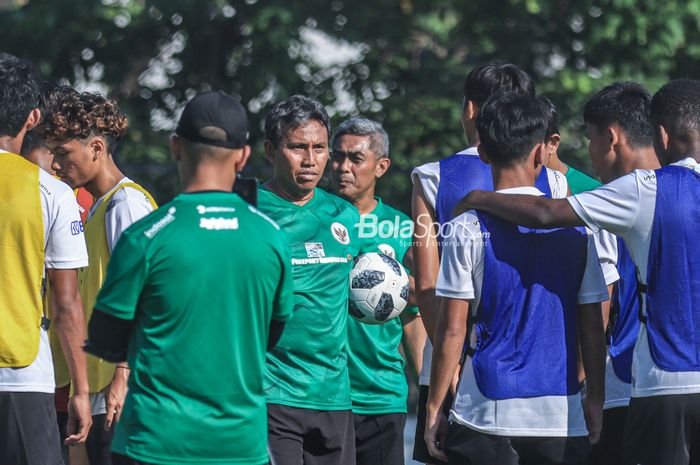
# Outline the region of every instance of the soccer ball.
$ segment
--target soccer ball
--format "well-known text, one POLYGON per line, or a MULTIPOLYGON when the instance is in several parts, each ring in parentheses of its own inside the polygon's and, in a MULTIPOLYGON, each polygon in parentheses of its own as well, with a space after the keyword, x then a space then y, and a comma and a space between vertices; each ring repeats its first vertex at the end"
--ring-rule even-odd
POLYGON ((406 306, 409 295, 409 280, 407 272, 399 262, 385 254, 371 252, 359 256, 349 276, 349 312, 352 317, 364 323, 371 324, 382 324, 398 316, 406 306))

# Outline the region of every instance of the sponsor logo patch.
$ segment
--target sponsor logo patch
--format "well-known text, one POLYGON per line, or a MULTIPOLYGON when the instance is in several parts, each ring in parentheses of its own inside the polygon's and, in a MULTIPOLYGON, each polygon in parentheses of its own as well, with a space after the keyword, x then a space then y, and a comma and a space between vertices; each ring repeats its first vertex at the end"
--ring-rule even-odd
POLYGON ((318 242, 312 243, 305 243, 305 246, 308 258, 321 258, 325 257, 325 252, 322 243, 318 242))
POLYGON ((199 227, 203 229, 212 230, 237 230, 239 226, 238 217, 230 218, 216 217, 218 218, 200 218, 199 227))
POLYGON ((70 226, 71 228, 71 234, 75 236, 80 234, 84 231, 84 227, 82 223, 82 221, 73 221, 70 226))

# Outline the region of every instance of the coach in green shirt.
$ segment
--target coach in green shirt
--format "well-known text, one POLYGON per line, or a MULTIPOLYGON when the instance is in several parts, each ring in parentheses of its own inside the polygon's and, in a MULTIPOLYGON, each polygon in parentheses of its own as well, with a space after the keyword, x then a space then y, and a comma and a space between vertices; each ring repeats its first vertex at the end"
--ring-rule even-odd
POLYGON ((125 230, 115 247, 89 328, 88 350, 106 359, 120 361, 127 359, 132 371, 129 378, 129 390, 113 442, 114 464, 147 463, 245 464, 260 465, 268 463, 263 377, 266 347, 273 345, 283 323, 292 315, 292 276, 285 235, 277 224, 231 192, 236 173, 242 169, 251 151, 246 144, 247 120, 243 107, 231 97, 215 91, 197 95, 185 108, 171 143, 172 156, 178 163, 184 188, 182 194, 125 230))
MULTIPOLYGON (((406 379, 404 359, 398 348, 402 345, 411 366, 411 373, 416 380, 420 367, 415 366, 421 362, 426 335, 416 306, 409 306, 398 318, 379 325, 369 325, 350 319, 348 323, 348 337, 349 367, 357 465, 399 465, 404 463, 403 437, 407 408, 408 387, 406 379)), ((333 189, 337 194, 353 203, 362 216, 356 227, 359 236, 364 242, 366 251, 384 253, 403 263, 411 244, 413 229, 411 219, 403 213, 385 204, 375 194, 376 183, 390 168, 388 136, 379 123, 363 118, 353 118, 342 123, 336 131, 333 140, 331 158, 331 180, 333 189)))
POLYGON ((360 218, 357 210, 349 203, 317 187, 329 158, 329 125, 327 112, 319 102, 302 96, 294 96, 273 106, 267 114, 265 122, 265 153, 273 168, 273 178, 264 184, 259 196, 259 207, 287 233, 294 279, 294 315, 286 326, 282 338, 267 358, 265 385, 268 407, 269 450, 274 464, 351 465, 355 463, 354 438, 347 361, 348 275, 361 248, 354 226, 360 218))

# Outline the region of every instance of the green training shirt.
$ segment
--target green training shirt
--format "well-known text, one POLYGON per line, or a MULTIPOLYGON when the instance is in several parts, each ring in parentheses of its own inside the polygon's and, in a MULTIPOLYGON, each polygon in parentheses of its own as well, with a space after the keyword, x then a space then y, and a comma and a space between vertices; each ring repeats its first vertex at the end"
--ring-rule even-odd
POLYGON ((263 188, 259 193, 259 208, 276 221, 287 234, 294 277, 294 315, 286 325, 280 341, 267 355, 265 386, 267 402, 299 408, 326 410, 346 410, 351 408, 350 393, 347 365, 348 276, 353 264, 353 257, 359 253, 359 241, 353 227, 359 220, 359 213, 352 205, 336 196, 317 188, 311 200, 303 206, 296 205, 263 188))
MULTIPOLYGON (((404 360, 399 351, 403 333, 402 321, 398 317, 381 325, 368 325, 349 317, 348 326, 348 363, 351 386, 352 408, 354 413, 370 415, 407 412, 408 387, 404 370, 404 360)), ((363 215, 358 225, 359 235, 365 245, 363 252, 381 252, 394 258, 401 263, 411 244, 412 238, 412 222, 408 216, 384 203, 377 197, 378 204, 370 214, 363 215)), ((418 313, 418 307, 407 307, 403 312, 418 313)))
POLYGON ((573 195, 592 190, 603 185, 602 183, 595 179, 576 169, 570 166, 566 174, 565 174, 570 190, 573 195))
POLYGON ((293 286, 285 235, 274 222, 246 203, 237 194, 214 192, 183 194, 133 225, 124 232, 113 252, 102 289, 97 298, 96 309, 122 319, 135 321, 128 356, 131 371, 124 410, 113 439, 113 451, 148 463, 268 464, 266 407, 263 389, 265 357, 271 319, 284 321, 291 317, 293 306, 293 286))

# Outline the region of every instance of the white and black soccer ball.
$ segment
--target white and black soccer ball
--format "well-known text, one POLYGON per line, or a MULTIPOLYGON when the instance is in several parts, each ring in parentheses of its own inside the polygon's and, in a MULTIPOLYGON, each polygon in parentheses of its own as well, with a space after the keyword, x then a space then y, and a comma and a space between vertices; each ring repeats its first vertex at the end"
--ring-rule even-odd
POLYGON ((395 259, 384 254, 371 252, 359 256, 349 276, 349 312, 352 317, 364 323, 371 324, 382 324, 398 316, 407 305, 409 294, 409 279, 406 270, 395 259))

